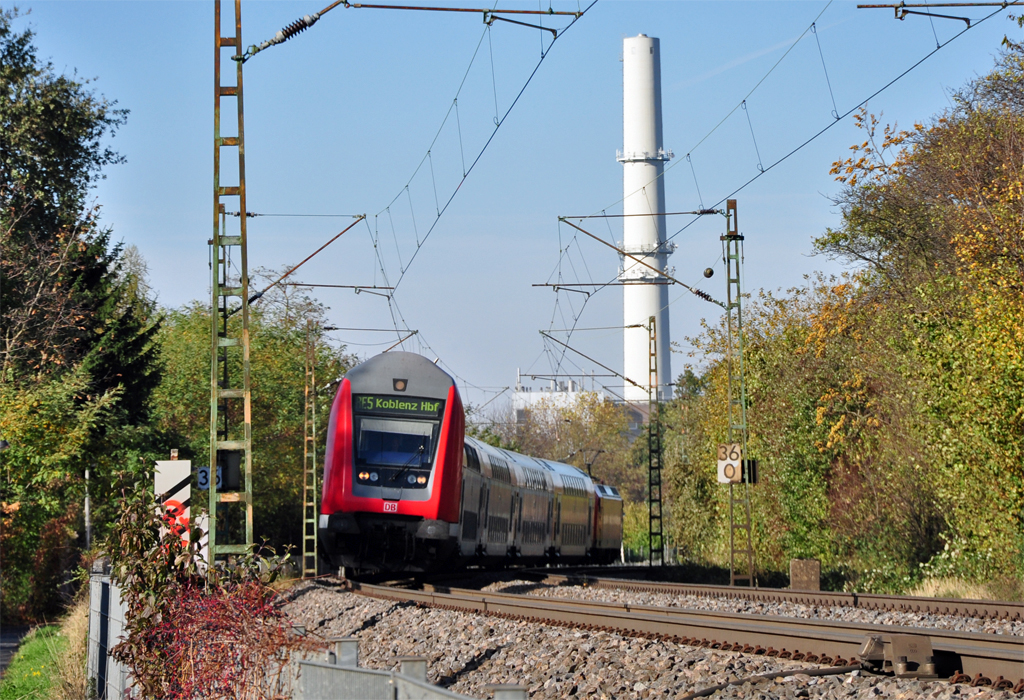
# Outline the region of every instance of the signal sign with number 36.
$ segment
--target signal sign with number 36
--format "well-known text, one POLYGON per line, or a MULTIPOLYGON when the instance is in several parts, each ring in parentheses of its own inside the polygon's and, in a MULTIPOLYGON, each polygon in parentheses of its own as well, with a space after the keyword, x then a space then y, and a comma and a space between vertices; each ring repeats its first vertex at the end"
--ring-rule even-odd
POLYGON ((742 447, 740 443, 726 443, 718 445, 718 483, 742 483, 742 447))

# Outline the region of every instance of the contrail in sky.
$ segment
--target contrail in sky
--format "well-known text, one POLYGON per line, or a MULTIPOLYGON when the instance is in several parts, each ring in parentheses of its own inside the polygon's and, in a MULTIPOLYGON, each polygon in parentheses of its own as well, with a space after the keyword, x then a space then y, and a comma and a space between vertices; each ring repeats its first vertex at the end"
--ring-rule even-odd
MULTIPOLYGON (((712 70, 698 76, 671 85, 670 90, 676 90, 702 82, 743 64, 792 45, 800 37, 795 37, 777 43, 771 46, 736 58, 712 70)), ((845 20, 820 28, 819 31, 823 31, 844 23, 849 20, 845 20)))

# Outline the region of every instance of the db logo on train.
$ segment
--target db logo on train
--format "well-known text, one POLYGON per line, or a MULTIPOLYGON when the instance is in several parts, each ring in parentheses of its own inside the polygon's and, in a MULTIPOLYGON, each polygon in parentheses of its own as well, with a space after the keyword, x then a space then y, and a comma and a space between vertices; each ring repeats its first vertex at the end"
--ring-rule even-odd
POLYGON ((397 513, 398 509, 398 501, 383 501, 383 512, 388 513, 397 513))

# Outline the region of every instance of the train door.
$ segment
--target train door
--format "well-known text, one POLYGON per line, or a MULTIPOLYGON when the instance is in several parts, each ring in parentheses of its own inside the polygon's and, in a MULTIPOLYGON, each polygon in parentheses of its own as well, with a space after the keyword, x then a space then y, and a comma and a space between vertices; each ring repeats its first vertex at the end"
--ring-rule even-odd
POLYGON ((480 525, 480 533, 479 542, 485 549, 489 533, 489 513, 490 491, 490 484, 482 480, 479 498, 478 518, 480 525))
POLYGON ((518 491, 513 490, 510 501, 509 522, 509 545, 512 550, 516 545, 516 538, 519 532, 516 520, 516 514, 517 506, 521 498, 518 491))
POLYGON ((483 504, 483 492, 484 486, 481 474, 479 458, 476 449, 468 444, 464 444, 464 464, 462 488, 461 551, 470 554, 475 552, 480 539, 484 523, 481 511, 483 504))
POLYGON ((520 498, 518 512, 516 529, 518 534, 522 532, 522 522, 523 516, 524 498, 520 498))
POLYGON ((464 472, 462 498, 461 539, 466 543, 472 545, 477 541, 481 524, 479 512, 479 505, 481 489, 481 481, 478 475, 468 472, 464 472))
POLYGON ((547 513, 545 533, 545 548, 552 548, 554 544, 554 539, 553 535, 554 531, 554 497, 550 494, 548 494, 547 503, 547 513))
POLYGON ((553 530, 553 539, 556 547, 560 542, 561 518, 562 499, 560 495, 556 496, 554 525, 553 530))
POLYGON ((592 545, 593 545, 593 540, 594 530, 593 526, 594 522, 594 502, 592 499, 588 499, 587 521, 586 528, 586 541, 592 545))

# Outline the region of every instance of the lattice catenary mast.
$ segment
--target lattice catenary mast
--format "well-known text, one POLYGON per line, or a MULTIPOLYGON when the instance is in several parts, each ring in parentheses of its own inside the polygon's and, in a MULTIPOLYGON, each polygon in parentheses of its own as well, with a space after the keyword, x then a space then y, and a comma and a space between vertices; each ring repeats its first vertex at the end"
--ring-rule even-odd
POLYGON ((214 115, 214 160, 213 235, 210 240, 212 280, 211 339, 211 372, 209 528, 210 564, 220 556, 245 553, 253 544, 253 525, 249 317, 246 230, 247 219, 245 181, 242 61, 235 62, 236 82, 234 86, 221 84, 222 48, 232 48, 237 55, 242 45, 241 31, 240 0, 234 2, 234 36, 222 36, 220 0, 215 0, 214 115), (235 136, 223 136, 221 130, 221 101, 222 97, 235 98, 237 107, 237 130, 235 136), (225 185, 221 181, 221 152, 223 148, 237 148, 238 184, 225 185), (232 504, 239 504, 243 512, 242 543, 228 544, 231 531, 227 517, 232 504), (230 235, 226 229, 224 198, 237 199, 238 231, 230 235), (226 486, 235 468, 241 472, 237 491, 219 491, 215 472, 219 467, 226 486), (233 355, 240 357, 241 376, 230 378, 227 368, 233 355), (236 279, 231 274, 232 252, 240 273, 236 279))

